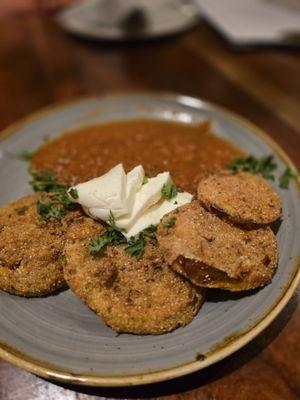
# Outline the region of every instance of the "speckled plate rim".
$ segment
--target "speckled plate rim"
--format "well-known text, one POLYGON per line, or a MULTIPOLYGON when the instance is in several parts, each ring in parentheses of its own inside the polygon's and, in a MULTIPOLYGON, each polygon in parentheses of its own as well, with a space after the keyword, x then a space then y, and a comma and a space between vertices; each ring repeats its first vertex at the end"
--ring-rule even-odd
MULTIPOLYGON (((221 360, 240 349, 252 340, 268 326, 288 303, 300 282, 300 253, 293 269, 292 276, 268 311, 246 329, 230 337, 224 339, 221 345, 207 353, 205 360, 193 362, 172 368, 150 373, 121 376, 100 376, 75 374, 66 370, 61 370, 56 366, 33 358, 29 355, 20 352, 4 343, 0 343, 0 357, 17 366, 42 377, 67 383, 90 386, 103 386, 110 387, 140 385, 158 382, 175 378, 200 370, 221 360)), ((137 97, 141 96, 172 101, 197 109, 204 107, 224 114, 245 126, 267 143, 280 158, 297 173, 296 167, 282 148, 278 145, 262 130, 246 119, 218 105, 189 96, 155 91, 137 92, 110 93, 99 96, 81 98, 47 107, 29 115, 0 132, 0 141, 13 134, 26 124, 40 117, 75 104, 82 103, 104 98, 137 97)), ((298 190, 300 189, 299 173, 296 179, 298 190)))

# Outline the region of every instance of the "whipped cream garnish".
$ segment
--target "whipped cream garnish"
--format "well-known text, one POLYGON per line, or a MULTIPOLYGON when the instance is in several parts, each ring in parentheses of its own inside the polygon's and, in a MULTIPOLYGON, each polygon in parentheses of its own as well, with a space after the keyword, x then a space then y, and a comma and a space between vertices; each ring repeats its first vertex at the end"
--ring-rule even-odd
POLYGON ((126 238, 135 237, 144 229, 151 225, 157 225, 165 214, 183 205, 192 201, 193 196, 188 192, 177 193, 173 198, 167 198, 163 194, 163 189, 172 181, 169 172, 163 172, 152 178, 146 178, 143 167, 139 165, 126 174, 122 164, 119 164, 103 175, 72 187, 69 191, 76 189, 78 197, 72 200, 80 204, 85 212, 92 218, 108 222, 112 212, 116 226, 120 229, 126 238))

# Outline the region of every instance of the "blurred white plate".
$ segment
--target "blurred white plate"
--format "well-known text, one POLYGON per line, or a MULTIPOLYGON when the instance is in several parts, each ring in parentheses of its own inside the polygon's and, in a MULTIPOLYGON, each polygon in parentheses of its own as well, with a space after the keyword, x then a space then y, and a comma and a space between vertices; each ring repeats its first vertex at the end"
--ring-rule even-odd
POLYGON ((81 1, 73 5, 68 7, 59 13, 57 20, 60 25, 66 30, 74 34, 92 39, 121 41, 126 40, 136 40, 147 39, 169 35, 177 33, 191 27, 197 22, 198 18, 195 8, 190 1, 186 0, 125 0, 89 0, 87 1, 81 1), (130 31, 122 28, 122 21, 134 10, 139 10, 143 15, 146 21, 143 29, 130 31))

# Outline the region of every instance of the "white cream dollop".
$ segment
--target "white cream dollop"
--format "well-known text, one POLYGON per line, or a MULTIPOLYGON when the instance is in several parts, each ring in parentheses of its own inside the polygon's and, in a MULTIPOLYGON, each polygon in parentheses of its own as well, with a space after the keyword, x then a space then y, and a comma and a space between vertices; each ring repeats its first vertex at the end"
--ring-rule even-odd
POLYGON ((143 167, 139 165, 126 174, 122 164, 118 164, 104 175, 83 183, 76 185, 68 190, 76 189, 78 196, 77 200, 71 199, 80 204, 86 213, 93 218, 108 222, 111 212, 114 216, 116 226, 121 229, 125 237, 128 238, 138 235, 141 231, 151 225, 157 225, 165 214, 183 205, 192 201, 193 196, 188 192, 178 193, 176 196, 169 200, 164 197, 162 193, 162 189, 171 179, 169 172, 163 172, 152 178, 148 178, 147 182, 143 184, 145 173, 143 167))

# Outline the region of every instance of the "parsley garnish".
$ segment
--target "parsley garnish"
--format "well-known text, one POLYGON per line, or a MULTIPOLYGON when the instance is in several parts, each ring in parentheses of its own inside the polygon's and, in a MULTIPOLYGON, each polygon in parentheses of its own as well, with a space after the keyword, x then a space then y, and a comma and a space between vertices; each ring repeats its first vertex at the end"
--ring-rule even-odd
POLYGON ((91 240, 90 245, 90 253, 96 255, 96 254, 100 254, 104 248, 108 245, 115 246, 122 244, 127 243, 126 239, 120 231, 116 230, 111 227, 108 227, 106 231, 96 239, 91 240))
POLYGON ((68 192, 68 193, 71 197, 72 198, 75 200, 79 198, 78 192, 76 188, 71 188, 68 192))
POLYGON ((261 175, 264 179, 274 180, 273 171, 277 168, 277 164, 274 160, 274 156, 272 155, 265 156, 260 158, 256 158, 252 155, 245 158, 238 158, 233 160, 230 165, 230 169, 235 173, 242 171, 246 171, 254 174, 261 175))
POLYGON ((36 203, 37 211, 41 218, 42 219, 46 221, 50 220, 51 218, 58 219, 59 219, 66 214, 66 210, 65 210, 61 207, 55 205, 53 202, 49 201, 43 202, 39 200, 36 203))
POLYGON ((70 199, 66 190, 64 189, 60 189, 60 190, 53 194, 51 194, 49 195, 52 200, 55 200, 61 204, 65 209, 70 210, 71 210, 77 207, 76 206, 70 199))
POLYGON ((286 167, 285 171, 283 173, 280 177, 279 180, 279 184, 280 188, 284 189, 288 189, 289 187, 290 180, 296 176, 296 174, 290 167, 286 167))
POLYGON ((24 150, 20 152, 18 156, 19 159, 25 161, 30 161, 34 155, 36 151, 32 150, 24 150))
POLYGON ((96 255, 94 254, 99 254, 105 246, 111 242, 111 240, 108 234, 108 231, 106 231, 106 232, 99 237, 99 238, 91 240, 89 250, 90 248, 90 253, 96 255))
POLYGON ((46 169, 46 170, 40 172, 35 169, 31 168, 30 172, 32 176, 32 180, 29 183, 32 187, 34 191, 55 192, 62 190, 62 189, 67 190, 67 186, 65 183, 57 181, 52 172, 46 169))
MULTIPOLYGON (((277 167, 276 163, 273 155, 270 155, 259 158, 261 159, 256 158, 253 156, 249 156, 245 158, 238 158, 232 161, 229 167, 235 173, 242 171, 247 171, 251 173, 260 175, 264 178, 270 180, 274 180, 275 178, 273 172, 277 167)), ((285 170, 279 179, 279 187, 283 189, 288 189, 290 180, 297 175, 289 166, 285 170)))
POLYGON ((28 206, 23 206, 15 209, 15 213, 18 215, 24 215, 28 209, 28 206))
POLYGON ((113 228, 117 230, 119 230, 116 225, 115 220, 115 218, 111 210, 109 212, 108 224, 113 228))
POLYGON ((173 216, 171 217, 162 223, 163 227, 168 228, 173 227, 175 223, 176 219, 177 218, 173 216))
POLYGON ((124 251, 129 254, 136 257, 138 260, 142 257, 146 243, 146 238, 156 239, 156 234, 157 226, 151 225, 145 229, 139 234, 137 238, 133 237, 128 241, 121 231, 116 225, 114 215, 110 210, 109 220, 108 222, 109 224, 105 232, 96 239, 91 240, 89 248, 91 254, 96 255, 100 254, 106 246, 116 246, 122 244, 128 244, 124 251))
POLYGON ((67 213, 67 210, 73 210, 76 206, 71 200, 68 194, 67 190, 67 186, 65 183, 57 181, 52 172, 48 170, 45 170, 41 172, 31 168, 30 172, 32 176, 30 183, 34 191, 47 192, 53 192, 49 194, 50 201, 49 199, 47 202, 37 201, 37 211, 43 220, 48 220, 52 218, 59 219, 67 213), (62 206, 62 208, 55 203, 53 201, 59 202, 62 206))
POLYGON ((144 252, 145 244, 145 240, 144 235, 140 234, 137 239, 133 239, 128 243, 130 243, 129 246, 124 249, 125 252, 131 255, 136 257, 139 261, 140 260, 144 252))
POLYGON ((142 183, 143 186, 145 184, 148 183, 149 179, 147 176, 144 176, 142 183))
POLYGON ((163 187, 162 189, 162 193, 165 198, 169 200, 173 198, 177 195, 177 189, 175 185, 172 181, 168 181, 163 187))
POLYGON ((145 237, 147 237, 151 239, 156 239, 156 235, 157 227, 153 224, 149 226, 142 231, 142 235, 145 237))
POLYGON ((140 260, 144 252, 145 247, 146 243, 146 238, 148 238, 156 240, 156 233, 157 227, 153 225, 150 225, 150 226, 146 228, 141 232, 140 233, 137 238, 131 238, 129 242, 129 246, 124 249, 124 251, 140 260))
POLYGON ((127 239, 125 237, 121 232, 121 230, 117 227, 115 222, 115 218, 112 212, 110 210, 109 215, 108 224, 109 224, 105 232, 96 239, 93 239, 90 243, 90 253, 96 255, 96 254, 100 254, 104 248, 108 245, 115 246, 122 244, 127 243, 127 239))

